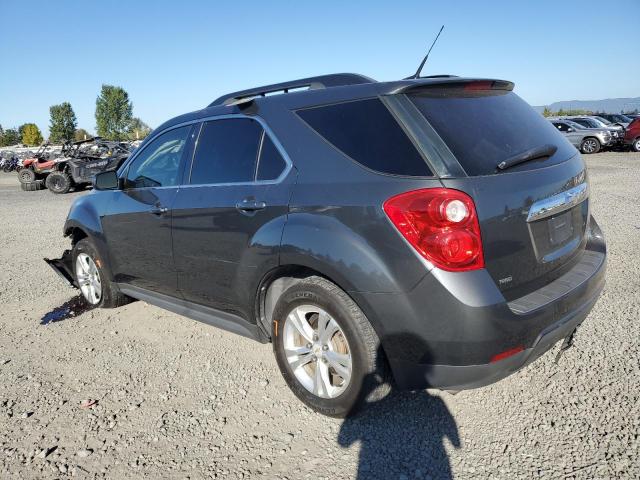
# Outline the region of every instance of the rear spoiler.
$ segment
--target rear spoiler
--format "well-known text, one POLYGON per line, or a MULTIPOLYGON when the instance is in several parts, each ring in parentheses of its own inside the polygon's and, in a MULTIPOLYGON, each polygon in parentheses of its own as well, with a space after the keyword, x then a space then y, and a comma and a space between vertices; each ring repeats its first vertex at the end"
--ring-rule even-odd
POLYGON ((440 90, 460 92, 474 92, 497 90, 512 91, 515 85, 510 81, 494 79, 474 79, 450 77, 443 77, 431 80, 410 80, 397 85, 389 94, 403 94, 416 93, 421 91, 440 90))

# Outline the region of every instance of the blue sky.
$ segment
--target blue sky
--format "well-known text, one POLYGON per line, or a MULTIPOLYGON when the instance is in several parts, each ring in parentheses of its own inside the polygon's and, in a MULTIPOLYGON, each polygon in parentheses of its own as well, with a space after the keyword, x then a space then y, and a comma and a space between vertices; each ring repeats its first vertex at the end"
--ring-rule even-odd
POLYGON ((103 83, 122 86, 130 93, 136 115, 153 127, 170 117, 205 106, 216 97, 229 91, 314 75, 346 71, 365 74, 379 80, 394 80, 413 73, 442 23, 446 26, 425 70, 427 74, 445 73, 503 78, 516 82, 516 92, 534 106, 560 101, 640 96, 640 70, 637 20, 640 16, 640 0, 583 1, 471 1, 451 0, 404 2, 339 2, 163 1, 80 1, 0 0, 1 35, 0 92, 0 124, 5 128, 33 121, 44 131, 48 129, 49 105, 70 101, 76 113, 79 127, 95 131, 95 99, 103 83))

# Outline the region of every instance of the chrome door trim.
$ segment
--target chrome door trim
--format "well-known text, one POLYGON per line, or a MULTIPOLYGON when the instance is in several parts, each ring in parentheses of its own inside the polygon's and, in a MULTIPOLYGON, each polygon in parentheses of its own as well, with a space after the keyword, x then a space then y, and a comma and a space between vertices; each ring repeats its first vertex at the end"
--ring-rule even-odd
POLYGON ((579 204, 588 198, 589 194, 589 188, 587 183, 583 183, 568 190, 559 193, 550 197, 537 201, 531 205, 527 218, 527 222, 533 222, 556 214, 569 209, 579 204))

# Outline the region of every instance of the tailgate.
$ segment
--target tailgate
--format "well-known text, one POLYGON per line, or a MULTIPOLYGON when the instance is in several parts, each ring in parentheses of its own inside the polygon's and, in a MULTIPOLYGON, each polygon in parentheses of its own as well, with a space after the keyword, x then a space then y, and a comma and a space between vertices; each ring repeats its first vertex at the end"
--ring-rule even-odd
POLYGON ((577 262, 586 242, 586 228, 589 212, 588 187, 584 165, 580 156, 576 155, 569 161, 546 168, 489 176, 441 180, 446 187, 464 191, 473 197, 476 204, 480 226, 486 268, 508 300, 524 295, 558 278, 577 262))

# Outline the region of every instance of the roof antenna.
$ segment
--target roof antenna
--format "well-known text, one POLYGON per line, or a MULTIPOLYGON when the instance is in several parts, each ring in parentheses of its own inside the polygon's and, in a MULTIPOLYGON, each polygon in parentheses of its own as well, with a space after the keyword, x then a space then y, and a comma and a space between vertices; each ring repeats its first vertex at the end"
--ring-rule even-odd
POLYGON ((408 79, 416 79, 420 78, 420 75, 423 68, 427 60, 430 53, 444 28, 444 24, 442 26, 430 47, 426 55, 422 61, 415 74, 409 77, 406 78, 408 79))

